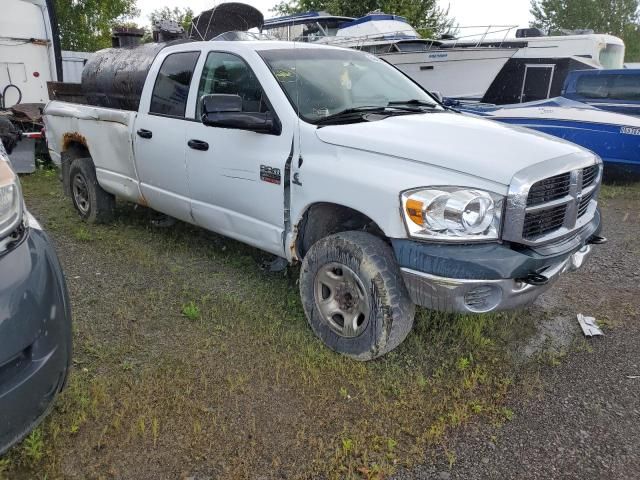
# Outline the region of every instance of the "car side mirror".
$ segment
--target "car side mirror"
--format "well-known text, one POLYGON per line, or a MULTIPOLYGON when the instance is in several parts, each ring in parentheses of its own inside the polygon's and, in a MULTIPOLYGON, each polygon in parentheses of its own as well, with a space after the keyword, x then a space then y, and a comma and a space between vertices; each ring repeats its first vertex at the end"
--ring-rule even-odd
POLYGON ((260 133, 273 134, 278 135, 280 131, 279 123, 275 120, 271 112, 259 113, 261 112, 243 112, 242 107, 243 103, 242 99, 239 95, 221 94, 202 95, 201 101, 201 120, 204 125, 213 127, 244 130, 260 133))

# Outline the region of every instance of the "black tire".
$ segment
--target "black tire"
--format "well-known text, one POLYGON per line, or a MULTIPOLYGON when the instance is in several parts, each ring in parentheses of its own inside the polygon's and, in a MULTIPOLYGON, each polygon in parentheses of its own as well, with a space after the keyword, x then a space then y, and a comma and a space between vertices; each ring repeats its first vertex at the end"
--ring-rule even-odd
POLYGON ((89 223, 108 223, 113 217, 115 206, 115 196, 103 190, 98 183, 93 163, 90 158, 77 158, 72 161, 69 170, 69 182, 72 201, 81 218, 89 223))
MULTIPOLYGON (((330 349, 360 361, 368 361, 388 353, 402 343, 412 328, 415 314, 415 306, 410 298, 391 248, 382 239, 361 231, 350 231, 329 236, 316 242, 305 256, 300 273, 300 291, 305 312, 312 330, 330 349), (340 313, 336 316, 327 315, 327 304, 345 306, 346 316, 357 319, 351 325, 351 329, 340 328, 340 313), (356 277, 355 288, 343 287, 340 279, 352 278, 354 273, 356 277), (334 292, 323 281, 328 274, 336 282, 334 292), (362 315, 358 317, 358 310, 368 311, 368 316, 361 321, 362 315), (353 308, 353 298, 359 293, 361 298, 355 301, 360 305, 353 308), (325 305, 324 314, 321 305, 325 305)), ((342 324, 347 324, 343 315, 342 324)))

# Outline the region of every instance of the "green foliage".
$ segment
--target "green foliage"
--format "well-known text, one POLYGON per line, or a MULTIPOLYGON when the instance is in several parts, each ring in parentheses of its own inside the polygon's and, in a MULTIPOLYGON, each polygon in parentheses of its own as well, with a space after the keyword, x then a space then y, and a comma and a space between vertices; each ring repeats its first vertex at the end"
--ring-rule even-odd
POLYGON ((283 0, 272 9, 276 14, 285 15, 309 11, 326 11, 334 15, 357 17, 363 16, 370 12, 378 10, 388 14, 400 15, 406 18, 412 26, 418 30, 423 36, 428 36, 452 32, 455 28, 455 20, 449 17, 449 9, 444 9, 438 6, 438 0, 324 0, 283 0))
POLYGON ((139 12, 136 7, 136 0, 55 0, 55 6, 59 25, 62 50, 83 51, 91 52, 111 46, 111 31, 114 26, 136 16, 139 12))
POLYGON ((182 306, 182 312, 183 316, 184 316, 190 320, 198 320, 201 315, 200 308, 192 301, 182 306))
POLYGON ((621 37, 627 45, 627 52, 626 61, 637 61, 640 57, 640 34, 638 30, 638 9, 640 5, 640 0, 531 0, 531 13, 535 19, 532 25, 552 33, 558 33, 564 29, 570 30, 577 29, 592 29, 598 33, 606 33, 621 37))
POLYGON ((172 9, 168 7, 154 10, 149 16, 152 27, 155 22, 162 20, 172 20, 182 25, 185 31, 189 31, 194 14, 193 10, 188 7, 183 8, 179 7, 175 7, 172 9))

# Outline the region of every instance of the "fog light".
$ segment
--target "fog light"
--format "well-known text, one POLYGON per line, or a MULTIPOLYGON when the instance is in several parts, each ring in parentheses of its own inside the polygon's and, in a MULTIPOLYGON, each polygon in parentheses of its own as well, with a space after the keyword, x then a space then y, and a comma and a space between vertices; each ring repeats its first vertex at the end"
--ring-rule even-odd
POLYGON ((475 288, 465 293, 464 300, 465 305, 471 312, 480 313, 488 312, 496 308, 500 302, 502 297, 502 291, 499 287, 490 285, 484 285, 475 288))

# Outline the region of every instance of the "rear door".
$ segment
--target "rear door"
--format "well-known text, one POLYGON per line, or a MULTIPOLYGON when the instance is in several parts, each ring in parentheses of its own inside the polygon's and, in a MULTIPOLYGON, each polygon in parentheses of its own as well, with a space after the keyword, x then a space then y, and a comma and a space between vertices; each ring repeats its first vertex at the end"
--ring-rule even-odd
MULTIPOLYGON (((199 119, 188 128, 186 161, 192 200, 192 214, 198 225, 255 246, 278 255, 284 255, 283 235, 285 219, 285 189, 288 163, 293 145, 293 128, 284 121, 280 135, 233 129, 204 126, 199 119)), ((257 76, 249 65, 240 55, 227 52, 211 51, 204 60, 201 74, 195 87, 198 95, 194 98, 195 118, 200 119, 200 109, 198 99, 207 94, 232 94, 242 96, 244 112, 271 112, 278 117, 257 76)))
POLYGON ((187 120, 185 116, 195 69, 200 53, 199 51, 169 52, 162 61, 157 61, 149 74, 149 79, 156 78, 152 88, 147 88, 142 98, 134 130, 134 146, 137 171, 143 198, 139 203, 145 203, 154 209, 185 221, 192 221, 187 174, 185 164, 186 132, 192 121, 187 120))

